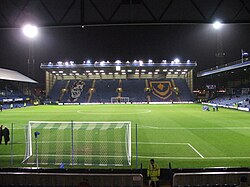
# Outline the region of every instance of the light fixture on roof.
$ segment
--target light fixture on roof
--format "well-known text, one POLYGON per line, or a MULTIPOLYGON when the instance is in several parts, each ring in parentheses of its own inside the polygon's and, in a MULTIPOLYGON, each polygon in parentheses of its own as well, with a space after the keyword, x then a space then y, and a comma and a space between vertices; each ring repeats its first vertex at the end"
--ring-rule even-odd
POLYGON ((153 60, 149 59, 148 62, 149 63, 153 63, 153 60))
POLYGON ((91 61, 89 60, 87 60, 87 64, 91 64, 91 61))
POLYGON ((162 60, 162 63, 165 63, 163 64, 167 63, 167 60, 162 60))
POLYGON ((70 61, 70 63, 69 61, 70 65, 74 65, 74 61, 70 61))
POLYGON ((101 65, 105 65, 105 61, 101 61, 100 64, 101 65))
POLYGON ((115 63, 116 64, 121 64, 121 61, 120 60, 116 60, 115 63))
POLYGON ((64 64, 67 66, 69 66, 69 64, 67 60, 64 64))
POLYGON ((62 61, 58 61, 57 63, 58 65, 62 65, 62 61))
POLYGON ((190 60, 187 60, 187 63, 190 63, 190 60))
POLYGON ((176 63, 180 63, 180 61, 177 57, 176 60, 175 58, 173 62, 176 63))
POLYGON ((143 61, 141 60, 139 60, 139 65, 142 66, 143 65, 143 61))
POLYGON ((125 62, 128 64, 131 62, 127 61, 125 62))
POLYGON ((116 66, 116 71, 121 71, 121 66, 116 66))

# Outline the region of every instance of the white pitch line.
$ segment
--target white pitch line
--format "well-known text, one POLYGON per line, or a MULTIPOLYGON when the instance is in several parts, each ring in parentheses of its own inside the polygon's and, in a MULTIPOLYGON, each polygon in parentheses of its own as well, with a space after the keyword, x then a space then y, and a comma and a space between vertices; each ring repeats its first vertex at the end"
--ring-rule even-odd
POLYGON ((189 143, 187 145, 191 147, 201 158, 204 158, 204 156, 200 153, 189 143))
MULTIPOLYGON (((191 159, 189 160, 194 159, 192 160, 198 159, 213 160, 228 159, 250 159, 250 157, 208 157, 204 158, 198 157, 173 157, 175 156, 169 157, 161 156, 155 157, 154 155, 154 158, 159 159, 177 159, 175 160, 180 159, 187 159, 185 160, 191 159)), ((142 158, 149 159, 153 157, 145 156, 138 156, 138 158, 142 158)), ((133 156, 134 158, 137 156, 133 156)))

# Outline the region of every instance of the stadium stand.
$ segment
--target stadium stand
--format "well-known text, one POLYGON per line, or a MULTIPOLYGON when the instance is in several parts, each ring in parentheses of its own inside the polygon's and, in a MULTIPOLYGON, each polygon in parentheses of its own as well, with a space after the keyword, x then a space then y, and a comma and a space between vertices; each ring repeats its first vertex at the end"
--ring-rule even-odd
POLYGON ((185 80, 181 79, 167 79, 153 80, 141 79, 143 80, 136 79, 112 80, 114 79, 98 80, 87 80, 60 80, 56 81, 49 95, 49 96, 55 103, 58 99, 60 102, 97 103, 110 103, 112 97, 128 97, 130 102, 145 102, 149 101, 154 102, 180 102, 193 101, 194 99, 190 90, 185 80), (78 81, 83 81, 84 87, 79 89, 78 91, 80 95, 78 95, 78 99, 74 100, 71 98, 73 86, 78 81), (150 91, 146 92, 147 87, 150 91))
POLYGON ((214 104, 216 104, 223 107, 234 107, 238 108, 239 107, 246 108, 250 109, 250 104, 249 99, 250 101, 250 95, 235 95, 231 96, 227 96, 216 98, 210 101, 212 102, 209 103, 214 104))
POLYGON ((144 102, 146 101, 146 97, 144 89, 145 89, 145 80, 122 80, 122 91, 123 89, 122 96, 125 97, 129 97, 131 102, 144 102))
POLYGON ((96 80, 95 87, 95 92, 92 97, 91 102, 98 103, 110 103, 111 101, 111 97, 117 97, 118 93, 117 95, 116 89, 118 88, 118 80, 96 80))

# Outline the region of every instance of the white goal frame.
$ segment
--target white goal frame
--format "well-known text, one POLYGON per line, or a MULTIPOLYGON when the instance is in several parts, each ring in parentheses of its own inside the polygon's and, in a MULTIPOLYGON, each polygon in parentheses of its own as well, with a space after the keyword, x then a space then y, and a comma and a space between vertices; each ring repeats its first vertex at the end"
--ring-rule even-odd
MULTIPOLYGON (((110 121, 104 122, 77 122, 69 121, 71 122, 51 121, 29 121, 28 125, 26 127, 26 146, 25 157, 23 161, 24 164, 29 158, 33 156, 37 156, 32 147, 33 145, 34 147, 35 140, 33 137, 32 125, 42 124, 46 125, 51 124, 51 125, 62 124, 68 124, 68 125, 72 124, 77 127, 76 128, 75 130, 73 127, 73 131, 78 129, 79 125, 89 125, 90 130, 93 127, 90 127, 98 124, 101 125, 103 124, 103 129, 108 128, 112 129, 121 128, 121 126, 119 125, 125 125, 122 128, 125 128, 125 133, 123 137, 125 137, 124 141, 125 145, 127 161, 129 166, 132 164, 132 160, 131 135, 131 123, 130 121, 126 121, 108 122, 110 121), (111 127, 113 123, 114 127, 111 127)), ((117 165, 113 164, 116 166, 124 166, 122 165, 117 165)), ((74 152, 72 152, 72 156, 74 156, 74 152)), ((101 163, 100 166, 102 166, 101 163)), ((41 136, 43 135, 38 135, 41 136)), ((77 165, 79 164, 74 164, 77 165)))
POLYGON ((111 103, 121 103, 130 102, 130 98, 128 97, 111 97, 111 103))

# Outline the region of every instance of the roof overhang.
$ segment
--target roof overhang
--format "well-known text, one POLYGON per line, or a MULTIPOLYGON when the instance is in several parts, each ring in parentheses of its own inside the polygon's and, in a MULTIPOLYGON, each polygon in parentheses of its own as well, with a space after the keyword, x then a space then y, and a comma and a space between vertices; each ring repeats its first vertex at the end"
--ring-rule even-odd
POLYGON ((16 81, 21 82, 34 83, 38 83, 37 81, 33 80, 30 78, 16 71, 0 68, 0 80, 5 80, 16 81))
POLYGON ((61 62, 61 61, 54 63, 49 62, 45 64, 41 64, 40 68, 56 76, 83 76, 81 75, 88 76, 98 75, 96 76, 119 75, 129 76, 138 75, 138 76, 145 75, 167 75, 176 74, 174 75, 181 74, 185 74, 193 69, 197 66, 196 62, 187 61, 183 62, 179 62, 169 61, 164 60, 160 62, 153 62, 133 61, 132 62, 128 61, 119 61, 111 62, 107 61, 95 62, 84 62, 80 64, 77 64, 71 61, 71 63, 67 62, 61 62))

